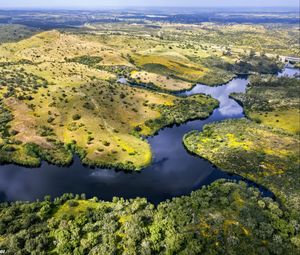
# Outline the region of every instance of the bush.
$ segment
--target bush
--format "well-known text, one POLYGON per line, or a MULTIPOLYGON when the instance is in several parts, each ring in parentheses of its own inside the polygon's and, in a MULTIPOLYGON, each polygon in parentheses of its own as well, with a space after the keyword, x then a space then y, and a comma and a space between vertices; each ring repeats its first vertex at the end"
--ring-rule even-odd
POLYGON ((76 121, 77 120, 81 119, 81 115, 79 114, 74 114, 72 117, 72 119, 76 121))
POLYGON ((77 201, 71 200, 69 201, 68 202, 68 206, 71 207, 77 207, 79 204, 77 201))

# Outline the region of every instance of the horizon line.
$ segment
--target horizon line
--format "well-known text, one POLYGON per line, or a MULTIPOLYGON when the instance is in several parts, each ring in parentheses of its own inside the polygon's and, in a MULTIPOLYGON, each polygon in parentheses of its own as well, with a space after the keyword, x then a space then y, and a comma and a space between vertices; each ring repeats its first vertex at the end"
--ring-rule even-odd
POLYGON ((290 9, 299 8, 299 4, 298 6, 217 6, 187 6, 189 7, 183 6, 154 6, 156 5, 150 6, 137 6, 131 5, 125 6, 110 6, 106 5, 108 6, 87 7, 73 6, 75 7, 70 6, 60 7, 59 6, 55 7, 46 6, 44 7, 12 7, 14 6, 0 8, 0 12, 2 10, 79 10, 77 11, 82 10, 82 11, 89 10, 113 9, 117 9, 136 8, 140 9, 155 8, 178 8, 193 9, 197 8, 214 9, 233 9, 254 8, 258 9, 271 8, 272 9, 277 8, 275 9, 285 8, 290 9))

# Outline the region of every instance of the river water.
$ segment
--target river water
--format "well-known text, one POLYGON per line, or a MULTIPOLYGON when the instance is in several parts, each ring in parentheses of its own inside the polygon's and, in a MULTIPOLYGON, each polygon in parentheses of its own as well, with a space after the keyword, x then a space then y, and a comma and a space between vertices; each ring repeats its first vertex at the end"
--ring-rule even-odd
MULTIPOLYGON (((74 158, 73 164, 69 167, 59 167, 43 162, 40 168, 29 168, 18 166, 12 164, 0 166, 0 201, 32 200, 41 199, 46 195, 56 197, 66 193, 74 193, 78 194, 85 193, 87 197, 96 196, 104 200, 110 200, 115 196, 127 198, 144 197, 155 204, 173 197, 187 194, 218 179, 223 178, 241 180, 239 176, 227 173, 215 167, 205 159, 189 154, 182 144, 183 135, 192 130, 201 130, 204 124, 231 118, 235 119, 244 117, 242 107, 229 97, 230 93, 237 92, 245 92, 248 81, 247 77, 239 77, 226 84, 216 87, 210 87, 199 84, 189 91, 181 93, 181 95, 191 95, 201 93, 208 94, 220 101, 219 106, 208 119, 190 121, 184 124, 165 128, 159 131, 158 134, 148 139, 153 151, 153 164, 139 172, 130 173, 111 169, 87 168, 82 165, 78 157, 74 158)), ((286 68, 279 75, 293 75, 298 70, 286 68)), ((246 180, 251 185, 258 186, 264 195, 272 196, 272 193, 260 186, 246 180)))

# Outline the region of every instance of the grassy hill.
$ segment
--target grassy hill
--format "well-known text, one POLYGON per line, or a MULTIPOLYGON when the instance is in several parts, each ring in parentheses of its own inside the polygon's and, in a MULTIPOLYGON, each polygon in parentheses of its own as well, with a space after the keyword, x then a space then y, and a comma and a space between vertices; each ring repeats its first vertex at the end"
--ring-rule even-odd
POLYGON ((110 69, 104 70, 102 66, 117 65, 131 67, 130 63, 117 52, 106 46, 105 51, 101 51, 102 44, 98 42, 90 42, 76 35, 62 34, 57 31, 51 31, 42 33, 16 43, 5 44, 1 46, 0 69, 0 92, 2 96, 2 105, 12 117, 2 122, 1 143, 1 162, 13 162, 26 165, 38 165, 41 158, 57 164, 70 164, 72 157, 72 153, 78 153, 84 163, 92 165, 118 167, 132 170, 141 168, 151 163, 151 150, 148 143, 141 136, 151 135, 164 126, 175 123, 180 123, 192 118, 203 118, 208 116, 217 105, 216 101, 206 96, 201 95, 188 98, 181 98, 168 94, 150 91, 115 82, 117 73, 110 69))

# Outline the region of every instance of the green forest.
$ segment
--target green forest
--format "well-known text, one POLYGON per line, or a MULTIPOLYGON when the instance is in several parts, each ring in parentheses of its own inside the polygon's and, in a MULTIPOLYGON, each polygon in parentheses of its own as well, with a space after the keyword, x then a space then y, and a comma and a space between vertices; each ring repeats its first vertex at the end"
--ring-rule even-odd
POLYGON ((281 209, 280 204, 269 197, 262 197, 258 189, 248 186, 243 182, 236 183, 224 180, 219 180, 194 192, 189 196, 185 196, 166 201, 155 206, 143 198, 127 200, 120 198, 115 198, 110 202, 99 201, 95 198, 87 200, 84 195, 66 194, 52 201, 48 196, 43 201, 29 202, 2 203, 0 209, 0 249, 5 250, 7 254, 126 254, 261 254, 296 254, 300 247, 299 228, 299 223, 290 217, 289 213, 281 209))

